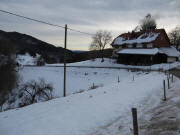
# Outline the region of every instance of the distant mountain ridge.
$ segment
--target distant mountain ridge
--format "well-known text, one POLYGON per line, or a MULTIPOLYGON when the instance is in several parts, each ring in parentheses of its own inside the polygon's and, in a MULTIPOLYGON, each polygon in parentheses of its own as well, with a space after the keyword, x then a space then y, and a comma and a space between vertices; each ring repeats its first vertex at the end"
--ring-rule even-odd
MULTIPOLYGON (((63 62, 64 58, 64 48, 60 47, 57 47, 53 45, 40 40, 34 37, 24 34, 16 32, 7 32, 0 30, 0 44, 5 44, 8 46, 12 47, 16 54, 23 54, 28 53, 32 56, 34 56, 38 53, 39 54, 44 58, 47 63, 52 63, 63 62)), ((71 62, 72 61, 73 61, 74 54, 72 51, 68 50, 66 50, 67 56, 67 61, 71 62)))

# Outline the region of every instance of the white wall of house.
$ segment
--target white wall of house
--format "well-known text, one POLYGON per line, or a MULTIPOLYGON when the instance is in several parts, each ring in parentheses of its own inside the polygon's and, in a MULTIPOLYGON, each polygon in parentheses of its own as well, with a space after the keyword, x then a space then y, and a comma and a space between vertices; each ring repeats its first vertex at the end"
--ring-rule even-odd
POLYGON ((168 57, 167 60, 168 63, 175 62, 176 61, 176 57, 168 57))

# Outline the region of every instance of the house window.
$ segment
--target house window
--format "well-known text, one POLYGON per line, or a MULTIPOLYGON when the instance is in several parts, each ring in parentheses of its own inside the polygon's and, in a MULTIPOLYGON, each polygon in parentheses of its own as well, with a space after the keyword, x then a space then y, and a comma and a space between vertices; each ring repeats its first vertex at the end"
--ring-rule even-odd
POLYGON ((137 44, 136 47, 138 48, 142 48, 144 46, 141 44, 137 44))
POLYGON ((133 46, 134 45, 130 44, 129 43, 128 48, 132 48, 133 46))
POLYGON ((147 44, 147 48, 152 48, 154 46, 151 44, 147 44))

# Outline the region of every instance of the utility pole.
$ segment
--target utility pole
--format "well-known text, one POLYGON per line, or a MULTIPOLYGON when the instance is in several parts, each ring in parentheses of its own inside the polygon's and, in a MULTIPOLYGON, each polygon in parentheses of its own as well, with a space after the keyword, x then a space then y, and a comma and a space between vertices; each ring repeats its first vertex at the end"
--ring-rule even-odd
POLYGON ((66 50, 67 46, 66 48, 67 42, 67 23, 65 26, 65 33, 64 46, 64 97, 66 97, 66 50))

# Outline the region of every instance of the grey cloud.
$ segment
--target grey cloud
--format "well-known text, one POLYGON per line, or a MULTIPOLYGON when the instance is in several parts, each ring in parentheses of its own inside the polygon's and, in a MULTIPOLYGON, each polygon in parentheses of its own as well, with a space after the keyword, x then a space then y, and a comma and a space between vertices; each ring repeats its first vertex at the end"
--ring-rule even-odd
MULTIPOLYGON (((114 35, 123 31, 131 30, 134 26, 138 25, 139 21, 148 13, 151 13, 155 19, 163 25, 168 27, 168 22, 172 25, 177 25, 177 21, 175 23, 171 21, 172 19, 177 20, 180 14, 179 12, 180 6, 180 0, 0 0, 0 9, 6 10, 27 16, 34 18, 61 25, 67 24, 72 27, 79 29, 83 31, 94 33, 96 30, 104 28, 110 30, 112 29, 112 32, 114 35), (164 19, 167 22, 163 22, 164 19)), ((42 39, 50 39, 54 36, 58 35, 63 36, 63 32, 56 32, 60 30, 54 30, 54 28, 31 22, 6 15, 0 12, 0 19, 1 17, 0 25, 0 29, 10 30, 14 30, 22 32, 36 35, 40 34, 42 39)), ((81 34, 72 33, 76 38, 73 40, 77 39, 77 42, 86 42, 83 39, 79 40, 78 37, 81 34)), ((89 44, 89 40, 86 40, 87 44, 89 44)))

